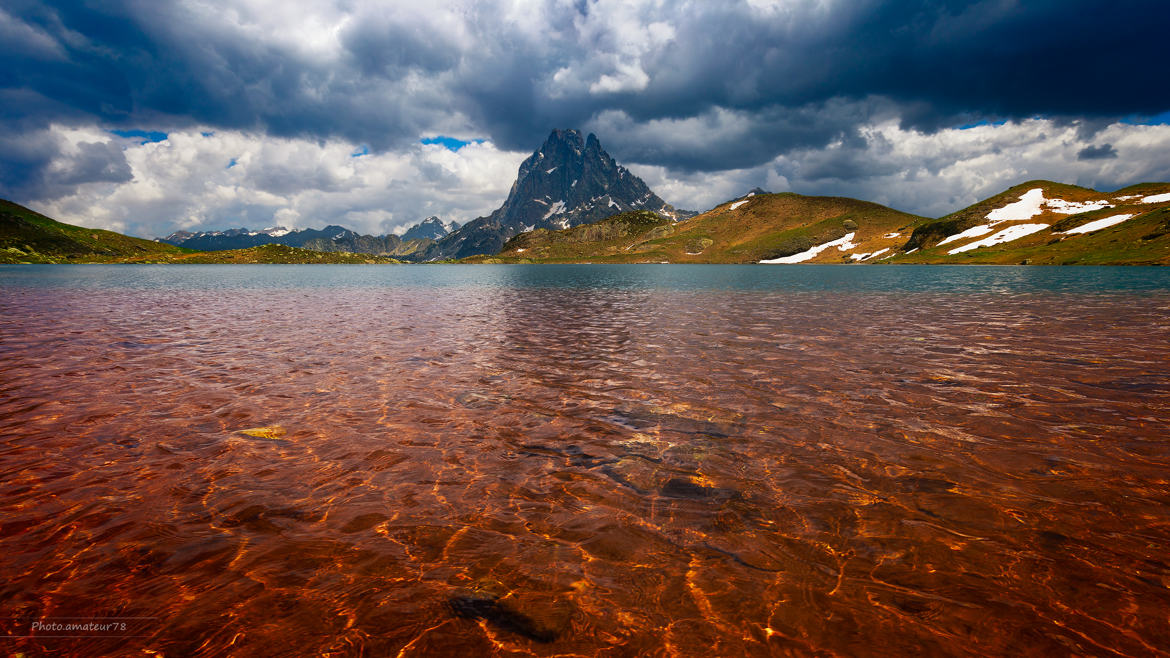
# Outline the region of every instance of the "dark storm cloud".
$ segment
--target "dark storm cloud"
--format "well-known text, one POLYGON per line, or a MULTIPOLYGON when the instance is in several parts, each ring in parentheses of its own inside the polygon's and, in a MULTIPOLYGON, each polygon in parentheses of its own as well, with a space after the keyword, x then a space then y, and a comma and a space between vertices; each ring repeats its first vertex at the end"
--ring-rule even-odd
POLYGON ((1091 0, 1009 0, 822 3, 796 0, 770 12, 732 3, 697 3, 620 13, 592 2, 526 7, 519 16, 489 2, 405 16, 386 6, 346 2, 327 9, 348 17, 336 35, 337 54, 312 53, 274 24, 265 26, 266 5, 247 8, 256 30, 230 11, 162 1, 115 0, 99 3, 14 1, 0 11, 0 99, 1 158, 7 188, 19 187, 43 167, 14 134, 61 124, 99 123, 105 127, 169 129, 195 125, 250 130, 278 136, 346 139, 378 150, 399 147, 447 125, 466 125, 505 148, 530 151, 553 127, 593 127, 618 158, 688 170, 718 170, 756 165, 790 149, 812 147, 855 138, 857 125, 894 116, 904 125, 928 132, 978 120, 1041 116, 1096 121, 1134 114, 1157 114, 1170 108, 1170 85, 1164 85, 1163 32, 1170 12, 1163 0, 1141 0, 1107 5, 1091 0), (654 42, 655 21, 665 25, 670 37, 654 42))
POLYGON ((1118 153, 1112 144, 1107 143, 1100 145, 1091 145, 1084 148, 1078 152, 1077 157, 1080 160, 1113 159, 1118 158, 1118 153))

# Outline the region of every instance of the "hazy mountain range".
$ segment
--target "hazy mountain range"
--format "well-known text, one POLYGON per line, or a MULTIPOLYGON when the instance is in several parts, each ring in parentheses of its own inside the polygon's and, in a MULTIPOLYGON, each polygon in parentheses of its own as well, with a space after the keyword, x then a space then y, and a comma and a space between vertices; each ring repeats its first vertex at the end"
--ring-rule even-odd
POLYGON ((279 226, 256 230, 243 228, 214 231, 193 232, 177 231, 158 241, 194 250, 211 251, 242 249, 268 244, 278 244, 328 252, 369 253, 379 255, 408 256, 428 247, 435 241, 459 227, 457 222, 444 222, 437 217, 432 216, 408 228, 401 236, 392 234, 376 236, 359 234, 342 226, 332 225, 319 229, 291 229, 279 226))

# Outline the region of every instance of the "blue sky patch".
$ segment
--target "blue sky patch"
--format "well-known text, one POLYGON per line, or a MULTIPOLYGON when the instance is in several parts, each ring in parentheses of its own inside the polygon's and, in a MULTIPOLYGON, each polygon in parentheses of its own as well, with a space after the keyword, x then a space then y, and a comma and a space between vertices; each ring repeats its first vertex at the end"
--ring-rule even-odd
POLYGON ((1136 125, 1157 125, 1170 124, 1170 110, 1156 115, 1131 115, 1121 120, 1121 123, 1136 125))
POLYGON ((452 151, 457 151, 471 143, 481 144, 486 140, 480 139, 475 139, 467 141, 440 135, 439 136, 423 138, 419 141, 424 145, 438 144, 452 151))
POLYGON ((356 150, 349 155, 355 158, 367 155, 369 154, 369 150, 368 146, 363 144, 356 150))
POLYGON ((138 138, 140 144, 165 141, 168 137, 168 134, 160 131, 131 130, 110 130, 109 132, 123 138, 138 138))
POLYGON ((237 165, 238 163, 236 159, 232 158, 229 162, 225 169, 229 169, 237 165))
POLYGON ((990 125, 997 126, 1001 126, 1005 124, 1007 120, 994 121, 983 120, 962 125, 956 127, 960 130, 965 130, 977 127, 990 125))

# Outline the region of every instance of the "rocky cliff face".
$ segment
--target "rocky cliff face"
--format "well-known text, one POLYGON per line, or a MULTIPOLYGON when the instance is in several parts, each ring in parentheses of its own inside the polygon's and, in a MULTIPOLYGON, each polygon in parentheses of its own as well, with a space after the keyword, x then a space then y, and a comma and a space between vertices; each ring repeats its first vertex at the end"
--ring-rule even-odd
POLYGON ((618 164, 602 148, 598 139, 592 133, 585 139, 578 130, 554 130, 543 145, 521 164, 517 178, 504 204, 490 215, 476 219, 448 235, 426 252, 426 259, 457 258, 498 252, 510 237, 536 228, 561 229, 597 221, 616 214, 636 210, 648 210, 676 220, 695 214, 676 210, 652 192, 643 181, 618 164))

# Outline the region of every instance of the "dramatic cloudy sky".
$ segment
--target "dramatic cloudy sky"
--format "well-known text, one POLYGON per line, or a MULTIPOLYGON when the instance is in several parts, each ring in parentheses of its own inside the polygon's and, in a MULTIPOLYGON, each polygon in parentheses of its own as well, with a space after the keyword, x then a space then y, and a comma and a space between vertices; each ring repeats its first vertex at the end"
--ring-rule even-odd
POLYGON ((1165 50, 1170 7, 1164 0, 933 0, 747 0, 737 1, 595 0, 415 2, 248 0, 4 0, 0 19, 0 195, 65 221, 152 237, 180 229, 341 224, 369 232, 395 231, 430 214, 465 222, 500 205, 522 160, 556 127, 595 131, 605 148, 675 206, 702 210, 758 186, 777 191, 856 196, 936 217, 1027 179, 1044 178, 1108 189, 1146 180, 1170 180, 1170 97, 1165 50))

